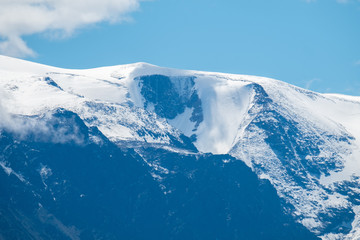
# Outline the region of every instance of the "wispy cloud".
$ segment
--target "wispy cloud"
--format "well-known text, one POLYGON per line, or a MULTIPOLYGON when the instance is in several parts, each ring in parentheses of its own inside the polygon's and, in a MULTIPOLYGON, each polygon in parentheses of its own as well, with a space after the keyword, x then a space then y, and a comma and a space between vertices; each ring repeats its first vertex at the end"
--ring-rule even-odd
POLYGON ((84 137, 79 128, 74 118, 67 119, 63 119, 61 117, 54 117, 53 112, 48 112, 40 116, 24 116, 11 114, 8 108, 8 100, 12 97, 5 91, 0 88, 0 131, 5 130, 13 134, 20 139, 25 139, 30 138, 35 140, 56 143, 70 143, 72 142, 80 145, 84 143, 84 137))
POLYGON ((74 31, 85 26, 101 22, 120 22, 128 18, 128 13, 138 9, 140 0, 47 0, 0 0, 0 39, 3 39, 0 43, 0 53, 7 55, 19 57, 30 56, 35 54, 33 50, 29 48, 22 39, 23 36, 39 33, 52 32, 65 37, 71 36, 74 31))
POLYGON ((310 89, 315 82, 321 82, 321 79, 317 78, 312 78, 314 79, 311 79, 305 82, 305 87, 306 89, 310 89))
POLYGON ((355 62, 355 65, 360 66, 360 60, 359 60, 355 62))
POLYGON ((6 108, 4 103, 4 99, 8 97, 7 93, 0 88, 0 130, 5 127, 11 124, 11 116, 8 112, 6 108))

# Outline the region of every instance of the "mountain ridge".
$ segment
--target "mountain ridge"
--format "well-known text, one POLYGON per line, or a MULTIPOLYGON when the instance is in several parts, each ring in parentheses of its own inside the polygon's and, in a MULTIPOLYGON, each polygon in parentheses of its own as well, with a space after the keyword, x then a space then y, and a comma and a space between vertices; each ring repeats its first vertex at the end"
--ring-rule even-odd
POLYGON ((156 146, 160 149, 169 148, 174 152, 198 151, 203 153, 228 154, 244 162, 261 178, 270 180, 280 197, 285 200, 287 211, 291 212, 295 220, 301 223, 324 239, 357 239, 360 229, 355 220, 359 217, 358 202, 360 198, 359 165, 360 129, 357 124, 360 120, 360 97, 316 93, 277 80, 261 77, 242 75, 162 68, 144 63, 139 63, 83 70, 62 69, 29 63, 24 61, 0 56, 1 87, 8 97, 3 97, 2 102, 9 116, 14 115, 34 116, 59 107, 76 113, 90 127, 96 127, 111 141, 122 146, 132 143, 139 146, 146 145, 156 146))

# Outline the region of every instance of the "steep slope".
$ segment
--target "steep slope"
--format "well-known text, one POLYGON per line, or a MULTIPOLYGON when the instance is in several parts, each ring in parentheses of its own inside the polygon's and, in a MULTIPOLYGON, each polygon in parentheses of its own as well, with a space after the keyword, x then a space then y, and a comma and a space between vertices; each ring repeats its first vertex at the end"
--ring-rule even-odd
MULTIPOLYGON (((132 147, 141 150, 144 146, 166 149, 173 152, 191 154, 199 152, 218 154, 229 154, 239 160, 244 161, 261 178, 268 179, 276 189, 279 196, 286 202, 285 206, 297 221, 325 239, 355 239, 359 235, 360 165, 360 129, 357 125, 360 121, 360 97, 320 94, 309 91, 272 79, 251 76, 168 69, 142 63, 85 70, 72 70, 55 68, 0 56, 0 85, 3 109, 0 109, 0 115, 7 128, 16 129, 22 124, 13 124, 12 114, 31 116, 61 107, 78 114, 88 127, 96 127, 109 139, 122 148, 132 147)), ((164 163, 160 162, 150 166, 154 169, 165 169, 164 163)), ((149 164, 152 157, 148 156, 143 160, 149 164)))
POLYGON ((310 232, 283 213, 280 201, 274 189, 268 181, 261 180, 244 164, 228 155, 194 154, 180 154, 150 147, 136 150, 150 161, 146 161, 132 149, 121 150, 104 136, 95 128, 88 128, 76 114, 59 108, 43 116, 37 116, 29 120, 47 127, 40 129, 36 126, 33 130, 21 135, 17 132, 0 130, 0 165, 4 171, 0 171, 0 190, 2 194, 0 198, 0 239, 220 239, 317 239, 310 232), (154 172, 152 166, 161 163, 168 172, 154 172))

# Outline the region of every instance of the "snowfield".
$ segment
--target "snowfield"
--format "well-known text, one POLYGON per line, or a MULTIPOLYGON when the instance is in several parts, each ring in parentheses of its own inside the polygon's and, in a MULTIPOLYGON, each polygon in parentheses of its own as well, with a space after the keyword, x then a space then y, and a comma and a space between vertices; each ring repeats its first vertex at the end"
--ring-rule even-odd
MULTIPOLYGON (((177 147, 187 150, 181 136, 190 137, 198 151, 219 154, 229 154, 236 158, 245 162, 260 177, 270 181, 286 204, 286 208, 296 220, 324 239, 360 239, 360 97, 331 94, 320 94, 276 80, 262 77, 170 69, 142 63, 82 70, 62 69, 29 62, 0 55, 0 126, 17 131, 25 131, 33 126, 20 126, 13 118, 17 115, 35 116, 43 114, 49 110, 63 108, 79 115, 87 125, 96 127, 112 141, 119 144, 136 143, 153 144, 167 149, 176 143, 182 143, 177 147), (171 99, 179 99, 172 103, 171 99)), ((0 165, 4 171, 12 171, 2 162, 0 165)))

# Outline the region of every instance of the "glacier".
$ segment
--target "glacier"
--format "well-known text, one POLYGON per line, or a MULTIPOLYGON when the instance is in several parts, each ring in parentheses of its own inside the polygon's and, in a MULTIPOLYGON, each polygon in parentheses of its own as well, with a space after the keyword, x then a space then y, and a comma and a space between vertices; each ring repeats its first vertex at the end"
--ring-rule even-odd
MULTIPOLYGON (((212 154, 216 156, 229 156, 230 162, 242 161, 261 179, 268 180, 275 189, 284 209, 295 221, 323 239, 360 239, 360 97, 335 94, 321 94, 297 87, 284 82, 263 77, 164 68, 145 63, 139 63, 83 70, 63 69, 12 58, 0 55, 0 127, 15 134, 18 139, 32 139, 59 144, 73 142, 80 145, 87 141, 101 145, 108 140, 124 151, 130 147, 149 169, 150 177, 155 180, 164 194, 175 195, 164 179, 177 172, 164 156, 186 156, 193 159, 200 154, 212 154), (62 124, 48 120, 57 109, 74 113, 86 125, 79 129, 68 127, 54 127, 62 124), (87 128, 96 128, 100 132, 86 137, 77 136, 87 128), (41 129, 43 133, 39 138, 33 129, 41 129)), ((26 177, 8 162, 1 160, 0 165, 7 176, 13 175, 26 182, 26 177)), ((53 171, 45 164, 39 170, 43 183, 50 177, 53 171)), ((196 171, 196 162, 187 176, 191 179, 191 171, 196 171)))

